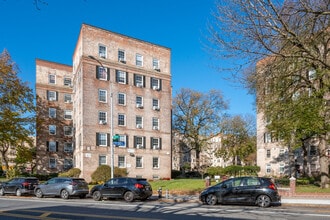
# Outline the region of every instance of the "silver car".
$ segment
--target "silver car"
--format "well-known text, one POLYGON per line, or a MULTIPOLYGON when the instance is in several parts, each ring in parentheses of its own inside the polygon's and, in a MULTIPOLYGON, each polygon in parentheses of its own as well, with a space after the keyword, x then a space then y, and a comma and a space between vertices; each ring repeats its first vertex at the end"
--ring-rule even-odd
POLYGON ((34 192, 36 196, 36 197, 41 198, 45 196, 59 196, 64 199, 68 199, 72 196, 76 196, 84 199, 89 192, 88 183, 82 178, 59 177, 55 177, 42 184, 40 184, 35 188, 34 192))

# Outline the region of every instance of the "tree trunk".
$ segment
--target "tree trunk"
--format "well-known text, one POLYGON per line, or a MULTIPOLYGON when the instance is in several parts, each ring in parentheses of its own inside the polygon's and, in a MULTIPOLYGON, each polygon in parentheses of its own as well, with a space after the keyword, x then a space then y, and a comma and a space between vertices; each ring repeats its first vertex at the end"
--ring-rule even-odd
POLYGON ((326 151, 327 153, 327 144, 326 140, 325 135, 323 135, 320 137, 319 148, 319 153, 320 151, 319 157, 320 165, 321 183, 321 188, 329 188, 329 160, 326 151))

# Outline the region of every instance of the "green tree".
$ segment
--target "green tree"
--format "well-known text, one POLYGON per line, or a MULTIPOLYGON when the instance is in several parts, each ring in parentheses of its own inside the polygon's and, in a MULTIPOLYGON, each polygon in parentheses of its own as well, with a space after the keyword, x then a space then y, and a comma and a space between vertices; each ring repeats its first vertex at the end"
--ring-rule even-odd
POLYGON ((330 84, 330 57, 329 48, 330 36, 329 27, 330 15, 329 11, 330 1, 292 0, 280 1, 240 0, 222 0, 217 2, 217 6, 214 15, 214 22, 209 26, 211 35, 212 51, 219 57, 227 60, 226 68, 230 68, 233 78, 242 80, 243 84, 257 95, 258 110, 264 114, 264 121, 270 122, 269 129, 279 135, 283 144, 294 148, 304 140, 312 138, 318 140, 319 157, 321 174, 321 188, 326 187, 329 180, 329 160, 326 153, 329 142, 330 122, 329 96, 330 84), (252 67, 257 66, 257 71, 252 67))
POLYGON ((253 117, 250 115, 243 117, 239 115, 235 115, 237 116, 228 117, 223 120, 220 125, 221 129, 221 134, 223 135, 221 148, 218 150, 217 155, 227 160, 232 160, 234 165, 238 165, 242 162, 247 162, 246 160, 250 154, 256 153, 256 141, 255 128, 254 124, 255 124, 253 117))
POLYGON ((21 145, 17 145, 16 150, 16 157, 14 160, 15 163, 17 167, 19 167, 26 168, 28 163, 30 166, 32 174, 36 165, 36 147, 25 146, 24 143, 19 144, 21 145))
POLYGON ((0 152, 2 159, 2 164, 5 170, 8 170, 8 152, 10 148, 15 148, 23 142, 33 146, 30 136, 34 134, 35 112, 34 97, 32 89, 18 78, 18 67, 12 60, 7 50, 4 50, 0 55, 0 152))
POLYGON ((101 165, 92 173, 91 177, 93 182, 102 183, 103 183, 110 179, 111 177, 111 167, 108 165, 101 165))
POLYGON ((227 104, 220 91, 212 90, 207 93, 203 93, 189 89, 181 89, 176 95, 173 100, 173 124, 174 130, 178 131, 182 136, 182 142, 187 146, 188 152, 194 150, 196 153, 196 169, 200 168, 200 153, 207 145, 208 140, 220 132, 218 125, 224 113, 223 113, 227 108, 227 104))

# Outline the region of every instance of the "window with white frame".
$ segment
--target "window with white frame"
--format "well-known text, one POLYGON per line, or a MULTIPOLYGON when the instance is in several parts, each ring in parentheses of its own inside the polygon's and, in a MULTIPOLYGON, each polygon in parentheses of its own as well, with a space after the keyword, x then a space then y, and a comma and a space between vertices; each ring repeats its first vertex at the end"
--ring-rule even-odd
POLYGON ((64 169, 69 169, 73 167, 73 161, 70 157, 70 159, 66 158, 64 160, 64 169))
POLYGON ((161 144, 161 139, 159 138, 153 138, 152 136, 151 141, 151 148, 155 150, 161 149, 161 146, 160 148, 161 144))
POLYGON ((100 110, 98 115, 99 121, 100 124, 105 124, 107 121, 107 112, 101 111, 100 110))
POLYGON ((49 84, 56 84, 56 75, 54 74, 49 74, 48 76, 48 80, 49 84))
POLYGON ((266 151, 266 156, 267 158, 271 158, 271 151, 272 150, 268 149, 266 151))
POLYGON ((64 110, 64 118, 68 120, 72 120, 72 110, 64 110))
POLYGON ((127 146, 127 136, 125 135, 119 135, 119 142, 122 142, 123 144, 117 147, 122 148, 126 148, 127 146))
POLYGON ((159 167, 159 158, 157 157, 153 157, 152 160, 152 166, 154 169, 158 169, 159 167))
POLYGON ((159 99, 152 99, 152 105, 154 110, 159 110, 159 99))
POLYGON ((71 86, 72 85, 72 81, 71 77, 64 77, 64 86, 71 86))
POLYGON ((142 87, 140 88, 144 87, 144 77, 143 75, 135 74, 134 75, 134 85, 137 87, 142 87))
POLYGON ((119 49, 118 52, 118 61, 124 63, 126 63, 125 51, 121 49, 119 49))
POLYGON ((310 145, 310 150, 309 155, 312 156, 316 156, 317 154, 317 147, 312 145, 311 147, 310 145))
POLYGON ((119 154, 118 159, 118 167, 121 168, 125 168, 126 167, 125 156, 120 156, 119 154))
POLYGON ((118 125, 121 126, 125 126, 126 124, 126 116, 123 114, 118 114, 118 125))
POLYGON ((127 82, 127 73, 125 71, 117 70, 116 71, 116 82, 123 84, 126 84, 127 82))
POLYGON ((126 94, 124 93, 118 93, 118 104, 121 105, 126 105, 126 94))
POLYGON ((56 141, 49 141, 48 144, 48 150, 47 148, 48 152, 57 152, 57 148, 58 144, 56 141))
POLYGON ((73 143, 71 142, 65 142, 64 145, 64 152, 70 153, 73 152, 73 143))
POLYGON ((56 125, 49 125, 49 134, 52 135, 56 135, 56 125))
POLYGON ((266 173, 269 174, 271 173, 271 165, 270 164, 266 164, 266 173))
POLYGON ((67 103, 71 103, 72 101, 72 95, 70 94, 64 94, 64 102, 67 103))
POLYGON ((142 108, 143 106, 143 97, 141 96, 136 96, 136 104, 138 108, 142 108))
POLYGON ((136 148, 143 149, 145 148, 144 143, 145 145, 145 137, 141 136, 134 136, 134 147, 136 148))
POLYGON ((136 128, 140 128, 139 129, 143 128, 143 117, 141 116, 136 116, 136 128))
POLYGON ((140 54, 136 54, 136 66, 138 66, 142 67, 143 65, 143 56, 140 54))
POLYGON ((279 172, 280 174, 284 174, 285 168, 285 164, 280 164, 279 168, 279 172))
POLYGON ((108 141, 107 137, 108 139, 108 134, 106 133, 98 133, 96 134, 97 138, 97 144, 95 145, 100 146, 107 146, 108 141))
POLYGON ((56 168, 57 164, 56 158, 49 158, 49 168, 56 168))
POLYGON ((107 51, 106 50, 106 46, 102 45, 99 45, 99 57, 104 58, 106 58, 107 51))
POLYGON ((151 88, 154 90, 160 90, 160 79, 154 78, 152 76, 151 81, 151 88))
POLYGON ((141 156, 137 156, 136 159, 136 168, 143 168, 143 157, 141 156))
POLYGON ((56 109, 54 108, 49 108, 49 117, 52 118, 56 118, 56 109))
POLYGON ((57 99, 57 92, 55 91, 47 91, 48 95, 47 93, 47 99, 50 101, 56 101, 57 99))
POLYGON ((272 140, 271 136, 271 133, 267 132, 265 132, 264 135, 264 143, 271 143, 271 138, 272 140))
POLYGON ((107 68, 101 66, 97 66, 97 79, 103 80, 107 80, 108 74, 107 72, 107 68))
POLYGON ((99 155, 99 166, 104 165, 108 164, 107 163, 107 157, 104 155, 99 155))
POLYGON ((73 128, 70 126, 64 126, 64 135, 67 136, 72 136, 73 134, 73 128))
POLYGON ((152 120, 152 129, 155 130, 159 130, 159 119, 155 117, 153 117, 152 120))
POLYGON ((153 58, 152 62, 153 68, 153 69, 158 70, 160 69, 159 64, 159 60, 157 58, 153 58))
POLYGON ((314 69, 312 69, 308 71, 308 79, 311 80, 315 80, 316 78, 316 70, 314 69))
POLYGON ((99 103, 100 102, 107 102, 107 91, 105 90, 99 89, 98 94, 99 103))

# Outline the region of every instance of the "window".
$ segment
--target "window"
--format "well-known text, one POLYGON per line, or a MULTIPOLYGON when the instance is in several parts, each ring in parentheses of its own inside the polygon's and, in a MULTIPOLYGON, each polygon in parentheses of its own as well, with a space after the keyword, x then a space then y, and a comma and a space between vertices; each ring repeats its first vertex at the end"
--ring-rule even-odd
POLYGON ((64 77, 64 86, 71 86, 72 85, 72 81, 71 78, 67 77, 64 77))
POLYGON ((280 174, 284 174, 285 166, 284 164, 280 164, 279 168, 279 172, 280 174))
POLYGON ((106 90, 102 90, 100 89, 98 93, 100 94, 98 96, 99 102, 107 102, 107 91, 106 90))
POLYGON ((106 124, 107 120, 107 113, 102 111, 99 111, 99 115, 98 116, 99 120, 99 124, 106 124))
POLYGON ((134 146, 135 148, 144 149, 145 147, 145 137, 141 136, 134 136, 134 146))
POLYGON ((311 80, 315 80, 316 78, 316 70, 314 69, 312 69, 308 71, 308 79, 311 80))
POLYGON ((48 144, 47 148, 47 151, 50 152, 57 152, 58 148, 58 143, 54 141, 50 141, 46 143, 48 144))
POLYGON ((47 99, 50 101, 57 101, 57 92, 55 91, 47 91, 47 99))
POLYGON ((118 93, 118 104, 121 105, 126 105, 126 94, 122 93, 118 93))
POLYGON ((102 45, 99 45, 99 57, 104 58, 106 58, 106 53, 107 55, 106 48, 106 47, 102 45))
POLYGON ((316 156, 317 154, 317 147, 315 146, 310 146, 310 156, 316 156))
POLYGON ((56 118, 56 109, 54 108, 49 108, 49 117, 52 118, 56 118))
POLYGON ((107 159, 105 155, 99 155, 99 166, 104 165, 108 164, 107 163, 106 159, 107 161, 107 159))
POLYGON ((64 102, 67 103, 71 103, 72 101, 72 95, 70 94, 64 94, 64 102))
POLYGON ((49 125, 49 134, 52 135, 56 135, 56 125, 49 125))
POLYGON ((143 128, 143 117, 141 116, 136 116, 136 128, 140 128, 139 129, 143 128))
POLYGON ((55 158, 49 158, 49 168, 56 168, 57 165, 56 160, 55 158))
POLYGON ((154 71, 155 70, 159 70, 160 69, 159 66, 159 60, 155 58, 153 58, 152 63, 154 71))
POLYGON ((145 77, 143 75, 135 74, 134 75, 134 85, 137 87, 142 87, 140 88, 144 87, 145 83, 144 85, 145 77))
POLYGON ((159 100, 157 99, 152 99, 152 102, 153 110, 159 110, 159 100))
POLYGON ((101 66, 97 66, 97 79, 103 80, 107 80, 108 78, 108 73, 107 68, 101 66))
POLYGON ((271 133, 266 133, 268 132, 264 133, 264 143, 271 143, 271 133))
POLYGON ((143 65, 143 56, 139 54, 136 54, 136 66, 138 66, 142 67, 143 65))
POLYGON ((137 156, 136 159, 136 168, 143 168, 143 158, 141 156, 137 156))
POLYGON ((151 78, 151 88, 154 90, 160 90, 161 88, 161 80, 156 78, 151 78))
POLYGON ((68 120, 72 120, 72 110, 64 110, 64 118, 68 120))
POLYGON ((126 119, 125 121, 126 118, 124 114, 118 114, 118 125, 121 126, 125 126, 126 124, 126 119))
POLYGON ((55 84, 56 82, 56 75, 54 74, 49 74, 48 77, 49 84, 55 84))
POLYGON ((121 168, 125 168, 126 167, 125 162, 125 156, 118 156, 118 167, 121 168))
POLYGON ((151 149, 157 150, 161 149, 161 138, 155 138, 151 137, 151 149))
POLYGON ((159 119, 155 117, 153 117, 152 120, 152 129, 155 130, 159 130, 159 119))
POLYGON ((118 52, 118 61, 124 63, 126 63, 125 52, 124 50, 119 49, 118 52))
POLYGON ((123 71, 120 70, 116 70, 116 82, 123 84, 127 84, 127 73, 123 71))
POLYGON ((271 165, 270 164, 266 164, 266 173, 269 174, 271 173, 271 165))
POLYGON ((64 135, 67 136, 72 136, 73 134, 73 130, 71 126, 64 126, 64 135))
POLYGON ((158 169, 159 167, 159 158, 157 157, 153 157, 152 162, 152 166, 154 169, 158 169))
POLYGON ((136 96, 136 105, 138 108, 142 108, 143 106, 143 97, 141 96, 136 96))
POLYGON ((96 143, 97 141, 96 145, 99 146, 106 146, 110 145, 108 143, 108 139, 109 135, 106 133, 97 133, 96 136, 96 143))
POLYGON ((64 159, 64 169, 69 169, 73 167, 73 160, 71 159, 64 159))
POLYGON ((266 151, 266 157, 269 158, 271 157, 271 151, 272 150, 268 149, 266 151))
POLYGON ((70 153, 73 152, 73 143, 69 142, 65 142, 67 143, 64 143, 64 152, 70 153))
POLYGON ((122 148, 126 148, 127 146, 127 136, 125 135, 119 135, 119 140, 118 141, 122 143, 118 146, 116 147, 122 148))

